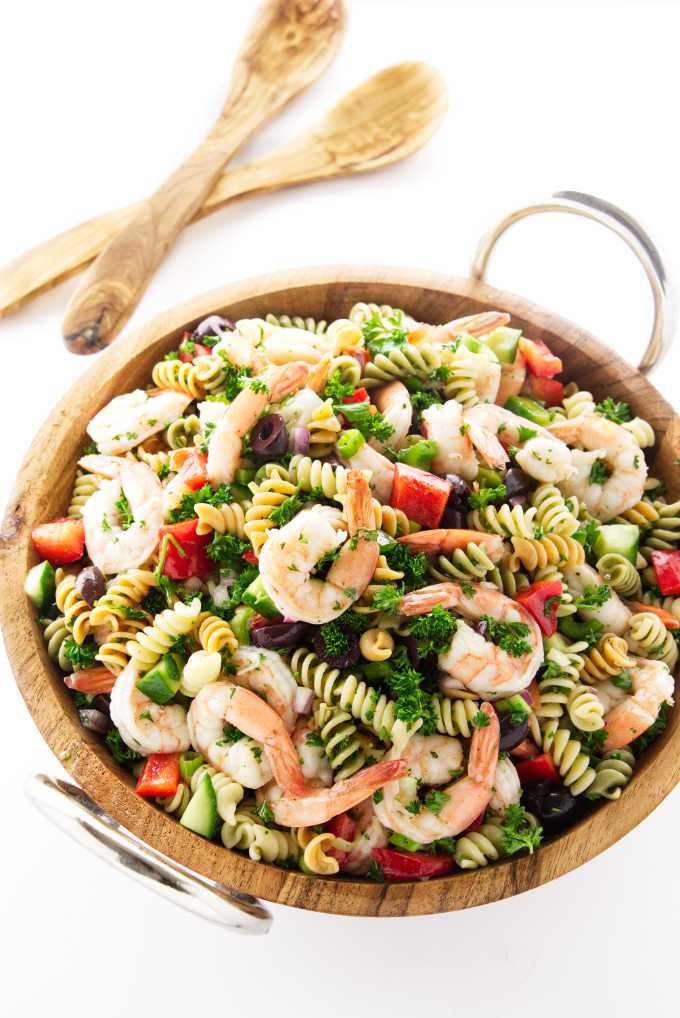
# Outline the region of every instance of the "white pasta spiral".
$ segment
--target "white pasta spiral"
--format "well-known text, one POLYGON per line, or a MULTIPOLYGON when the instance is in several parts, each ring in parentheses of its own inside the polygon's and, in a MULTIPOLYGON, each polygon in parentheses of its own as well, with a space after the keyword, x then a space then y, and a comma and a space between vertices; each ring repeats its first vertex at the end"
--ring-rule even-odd
POLYGON ((136 635, 136 639, 127 643, 127 651, 141 671, 146 671, 153 667, 160 657, 167 653, 178 639, 190 633, 197 619, 201 609, 200 599, 196 598, 188 605, 178 601, 173 608, 165 610, 155 616, 153 624, 146 627, 136 635))

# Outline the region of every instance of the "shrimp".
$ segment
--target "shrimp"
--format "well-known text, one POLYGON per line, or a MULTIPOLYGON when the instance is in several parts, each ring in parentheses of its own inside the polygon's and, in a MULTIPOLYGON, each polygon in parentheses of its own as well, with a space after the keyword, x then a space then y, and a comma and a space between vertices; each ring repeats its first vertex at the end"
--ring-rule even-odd
POLYGON ((256 391, 250 387, 244 388, 236 397, 219 420, 211 436, 208 449, 208 478, 212 486, 232 482, 241 456, 243 438, 254 425, 269 403, 276 402, 303 385, 309 373, 308 365, 294 362, 276 370, 270 377, 266 391, 256 391))
POLYGON ((664 662, 637 658, 633 658, 634 666, 628 669, 632 682, 632 693, 608 711, 604 718, 606 735, 604 746, 605 751, 615 750, 628 745, 656 721, 662 704, 673 705, 674 679, 668 667, 664 662))
MULTIPOLYGON (((610 586, 608 599, 602 604, 591 607, 578 607, 579 612, 586 620, 595 620, 601 623, 605 632, 622 635, 627 628, 631 613, 627 606, 623 603, 616 592, 610 586)), ((578 597, 584 594, 587 588, 597 588, 603 585, 601 576, 595 569, 585 563, 571 569, 563 569, 563 576, 570 592, 578 597)))
POLYGON ((359 875, 364 875, 368 872, 373 858, 372 853, 373 848, 383 847, 388 844, 390 834, 377 818, 372 798, 369 797, 352 810, 352 816, 356 823, 356 833, 342 870, 359 875))
POLYGON ((503 815, 509 806, 520 802, 521 794, 521 786, 519 776, 512 760, 507 755, 497 763, 493 786, 493 794, 488 807, 492 812, 503 815))
POLYGON ((96 454, 89 454, 84 456, 78 461, 78 465, 85 471, 108 479, 112 479, 119 476, 123 465, 128 461, 122 457, 96 454))
POLYGON ((361 471, 370 471, 369 480, 370 486, 376 498, 383 504, 389 504, 393 484, 394 472, 394 464, 369 444, 365 443, 351 458, 341 461, 349 467, 361 471))
MULTIPOLYGON (((464 415, 463 406, 455 400, 449 400, 443 404, 430 406, 422 412, 423 432, 427 438, 436 442, 438 452, 432 461, 432 468, 436 473, 444 475, 449 473, 457 475, 471 482, 477 477, 478 463, 469 431, 464 426, 464 415)), ((505 455, 501 446, 501 454, 505 455)))
MULTIPOLYGON (((408 777, 402 781, 392 781, 384 787, 382 800, 375 806, 376 815, 383 825, 421 844, 428 844, 440 838, 453 837, 466 830, 487 807, 491 798, 499 753, 500 727, 497 715, 490 704, 484 702, 479 709, 486 715, 489 724, 475 730, 472 736, 466 775, 444 787, 443 794, 446 798, 441 809, 436 813, 424 807, 414 813, 413 804, 419 780, 426 781, 420 744, 416 735, 402 751, 404 761, 409 768, 408 777)), ((450 739, 460 747, 459 761, 462 762, 462 749, 458 740, 450 739)))
POLYGON ((414 343, 426 342, 431 343, 449 343, 458 336, 464 334, 477 337, 486 335, 495 329, 509 324, 511 316, 502 312, 493 310, 455 319, 445 324, 436 326, 423 323, 410 333, 409 340, 414 343))
POLYGON ((501 377, 500 384, 495 401, 498 405, 503 406, 509 397, 519 395, 526 379, 526 359, 518 349, 513 363, 501 363, 501 377))
MULTIPOLYGON (((385 420, 393 429, 386 443, 392 448, 398 450, 402 447, 403 443, 411 428, 413 412, 409 391, 401 381, 396 380, 374 390, 372 394, 373 402, 385 420)), ((376 439, 371 439, 370 444, 380 452, 386 444, 376 439)))
POLYGON ((398 538, 399 543, 407 545, 412 552, 423 552, 428 555, 441 554, 450 554, 458 549, 466 549, 471 542, 481 545, 492 562, 499 563, 505 554, 505 546, 503 538, 499 535, 467 529, 436 529, 421 531, 398 538))
POLYGON ((84 504, 82 512, 87 550, 91 561, 105 574, 112 574, 139 567, 149 559, 158 545, 160 527, 163 521, 161 484, 156 474, 144 463, 124 462, 118 477, 103 482, 84 504), (127 507, 132 519, 123 512, 127 507), (120 500, 127 499, 127 506, 120 500))
POLYGON ((475 583, 465 584, 465 590, 458 584, 446 582, 419 589, 405 596, 400 603, 401 614, 412 616, 427 613, 436 605, 455 609, 463 616, 476 622, 486 615, 498 623, 521 623, 526 629, 519 638, 528 646, 527 652, 515 657, 500 646, 486 639, 462 619, 457 620, 457 628, 449 648, 438 656, 438 667, 445 674, 440 681, 440 687, 444 693, 454 693, 462 690, 472 692, 487 699, 494 699, 518 692, 528 687, 543 661, 543 646, 541 632, 536 622, 523 606, 495 590, 475 583))
POLYGON ((304 362, 313 365, 318 363, 327 353, 332 352, 333 342, 325 335, 319 335, 302 328, 290 327, 273 327, 263 340, 262 347, 270 363, 281 365, 296 361, 304 362))
POLYGON ((313 730, 309 718, 300 718, 292 734, 292 740, 297 749, 304 777, 310 785, 329 787, 333 784, 333 774, 323 746, 318 744, 318 737, 310 741, 309 737, 313 730))
POLYGON ((116 679, 111 693, 110 704, 111 719, 120 732, 121 736, 128 747, 143 754, 183 752, 190 747, 190 740, 185 707, 178 704, 160 705, 150 699, 137 688, 139 673, 134 661, 130 661, 116 679))
POLYGON ((641 500, 648 472, 645 458, 633 436, 620 425, 596 414, 585 414, 570 420, 556 422, 549 427, 550 432, 564 441, 583 447, 571 451, 572 464, 575 469, 574 476, 565 479, 563 489, 566 494, 578 497, 593 515, 605 522, 625 512, 641 500), (596 475, 601 480, 594 480, 595 465, 599 460, 599 469, 596 475))
POLYGON ((237 670, 235 678, 236 683, 260 695, 281 717, 287 731, 291 733, 295 725, 297 716, 293 706, 297 685, 292 673, 279 655, 273 651, 251 647, 240 647, 231 659, 237 670))
POLYGON ((287 398, 277 406, 277 411, 283 418, 292 441, 292 432, 295 427, 307 427, 315 412, 324 402, 318 394, 306 386, 287 398))
POLYGON ((213 354, 224 354, 233 365, 243 368, 247 367, 256 372, 263 370, 266 362, 252 341, 241 333, 238 328, 234 331, 220 334, 222 338, 213 349, 213 354))
POLYGON ((282 796, 270 802, 275 821, 285 826, 309 826, 322 823, 351 808, 388 782, 403 773, 405 766, 401 760, 382 761, 329 788, 315 788, 305 779, 294 743, 276 711, 251 691, 228 682, 218 681, 205 685, 192 702, 189 714, 193 742, 197 750, 219 767, 222 760, 218 743, 223 740, 224 723, 233 725, 262 745, 276 784, 283 790, 282 796))
POLYGON ((342 543, 346 532, 337 530, 327 516, 316 509, 303 510, 281 529, 269 531, 269 537, 260 554, 259 567, 264 588, 282 615, 291 619, 321 625, 335 619, 360 598, 373 576, 378 560, 378 545, 375 534, 373 506, 368 483, 360 471, 350 470, 347 476, 347 495, 344 501, 344 508, 350 539, 342 543), (311 573, 323 555, 335 550, 343 544, 325 579, 314 578, 311 573))
POLYGON ((130 450, 152 435, 163 430, 182 415, 193 398, 187 394, 169 390, 160 390, 154 396, 138 388, 132 392, 115 397, 94 416, 87 426, 86 431, 96 444, 99 452, 106 455, 116 455, 130 450))
POLYGON ((566 444, 548 430, 532 423, 502 407, 491 404, 479 404, 466 410, 464 418, 470 429, 470 438, 480 454, 491 467, 504 466, 508 461, 507 446, 520 446, 515 458, 518 464, 528 475, 542 483, 558 483, 570 477, 574 472, 571 451, 566 444))

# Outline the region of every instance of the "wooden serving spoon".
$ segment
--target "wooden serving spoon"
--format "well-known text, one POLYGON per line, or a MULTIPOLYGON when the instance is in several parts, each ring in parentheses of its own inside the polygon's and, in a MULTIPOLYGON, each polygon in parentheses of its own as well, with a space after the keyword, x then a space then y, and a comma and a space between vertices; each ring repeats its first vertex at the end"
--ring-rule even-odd
POLYGON ((337 52, 346 25, 343 0, 265 0, 239 53, 232 76, 230 94, 215 125, 197 149, 137 211, 120 233, 112 240, 90 268, 67 306, 62 331, 67 348, 77 353, 93 353, 108 345, 130 317, 157 267, 185 224, 191 220, 212 190, 226 163, 254 132, 324 71, 337 52))
MULTIPOLYGON (((194 217, 194 221, 240 198, 277 190, 293 185, 373 170, 397 161, 413 153, 429 139, 443 119, 448 105, 446 85, 439 73, 424 63, 409 62, 396 65, 379 72, 349 93, 311 130, 270 155, 222 174, 214 188, 194 217)), ((84 268, 139 211, 143 202, 112 211, 63 233, 26 252, 0 270, 0 317, 13 312, 33 297, 55 286, 84 268)))

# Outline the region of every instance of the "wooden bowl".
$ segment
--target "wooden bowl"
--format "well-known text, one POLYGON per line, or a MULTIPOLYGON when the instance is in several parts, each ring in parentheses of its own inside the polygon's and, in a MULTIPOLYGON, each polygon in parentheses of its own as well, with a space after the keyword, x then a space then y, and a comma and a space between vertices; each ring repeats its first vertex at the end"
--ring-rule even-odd
POLYGON ((148 383, 153 364, 177 343, 182 333, 212 312, 236 319, 273 313, 298 314, 329 320, 346 315, 355 302, 368 301, 402 306, 420 320, 437 323, 491 308, 506 310, 529 337, 543 339, 565 362, 565 377, 602 396, 625 400, 653 425, 657 438, 653 467, 673 498, 680 496, 679 470, 673 465, 680 454, 680 418, 644 377, 591 334, 519 297, 470 280, 411 270, 333 266, 264 276, 214 290, 162 314, 99 357, 54 409, 30 448, 13 491, 1 533, 0 613, 7 651, 21 692, 37 726, 59 760, 96 803, 136 836, 184 866, 239 891, 274 902, 320 912, 372 916, 394 916, 437 913, 474 906, 508 897, 552 880, 593 858, 641 822, 680 779, 680 712, 674 711, 664 734, 645 755, 621 799, 600 806, 565 833, 546 842, 536 854, 425 882, 383 884, 361 879, 319 879, 254 861, 193 834, 135 794, 130 776, 120 769, 93 735, 82 728, 68 692, 47 654, 33 607, 21 593, 27 569, 37 560, 29 538, 34 525, 65 514, 87 422, 113 396, 148 383))

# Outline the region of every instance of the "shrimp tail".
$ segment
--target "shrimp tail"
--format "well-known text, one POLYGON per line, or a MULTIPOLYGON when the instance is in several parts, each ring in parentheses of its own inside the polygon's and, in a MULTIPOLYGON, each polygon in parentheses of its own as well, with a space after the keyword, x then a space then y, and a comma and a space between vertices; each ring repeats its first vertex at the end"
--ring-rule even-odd
POLYGON ((472 780, 482 783, 491 785, 498 758, 500 738, 500 726, 498 717, 490 702, 481 702, 480 711, 486 715, 488 722, 484 727, 476 729, 471 740, 470 755, 468 767, 468 775, 472 780))
POLYGON ((310 374, 310 365, 300 361, 292 361, 282 366, 272 377, 270 381, 270 392, 269 401, 275 403, 303 387, 310 374))
POLYGON ((453 584, 444 582, 426 587, 408 594, 401 599, 399 606, 399 613, 408 616, 427 614, 436 606, 451 607, 456 603, 455 588, 453 584))
POLYGON ((474 447, 489 467, 503 467, 509 460, 509 456, 497 436, 486 430, 474 421, 468 420, 468 435, 474 447))
POLYGON ((362 471, 357 469, 349 469, 347 476, 347 497, 345 505, 345 510, 349 534, 351 538, 361 529, 370 529, 373 522, 373 506, 371 493, 369 485, 362 471))
POLYGON ((325 823, 334 817, 358 805, 380 788, 404 775, 407 769, 406 761, 399 759, 382 761, 355 774, 349 778, 338 782, 330 788, 315 789, 300 797, 285 795, 270 804, 277 823, 284 826, 312 826, 325 823))
POLYGON ((484 544, 487 553, 493 562, 498 562, 504 556, 504 539, 498 535, 466 529, 435 529, 421 531, 401 537, 397 541, 407 546, 414 552, 423 552, 429 555, 442 553, 448 554, 458 549, 465 549, 471 543, 484 544))

